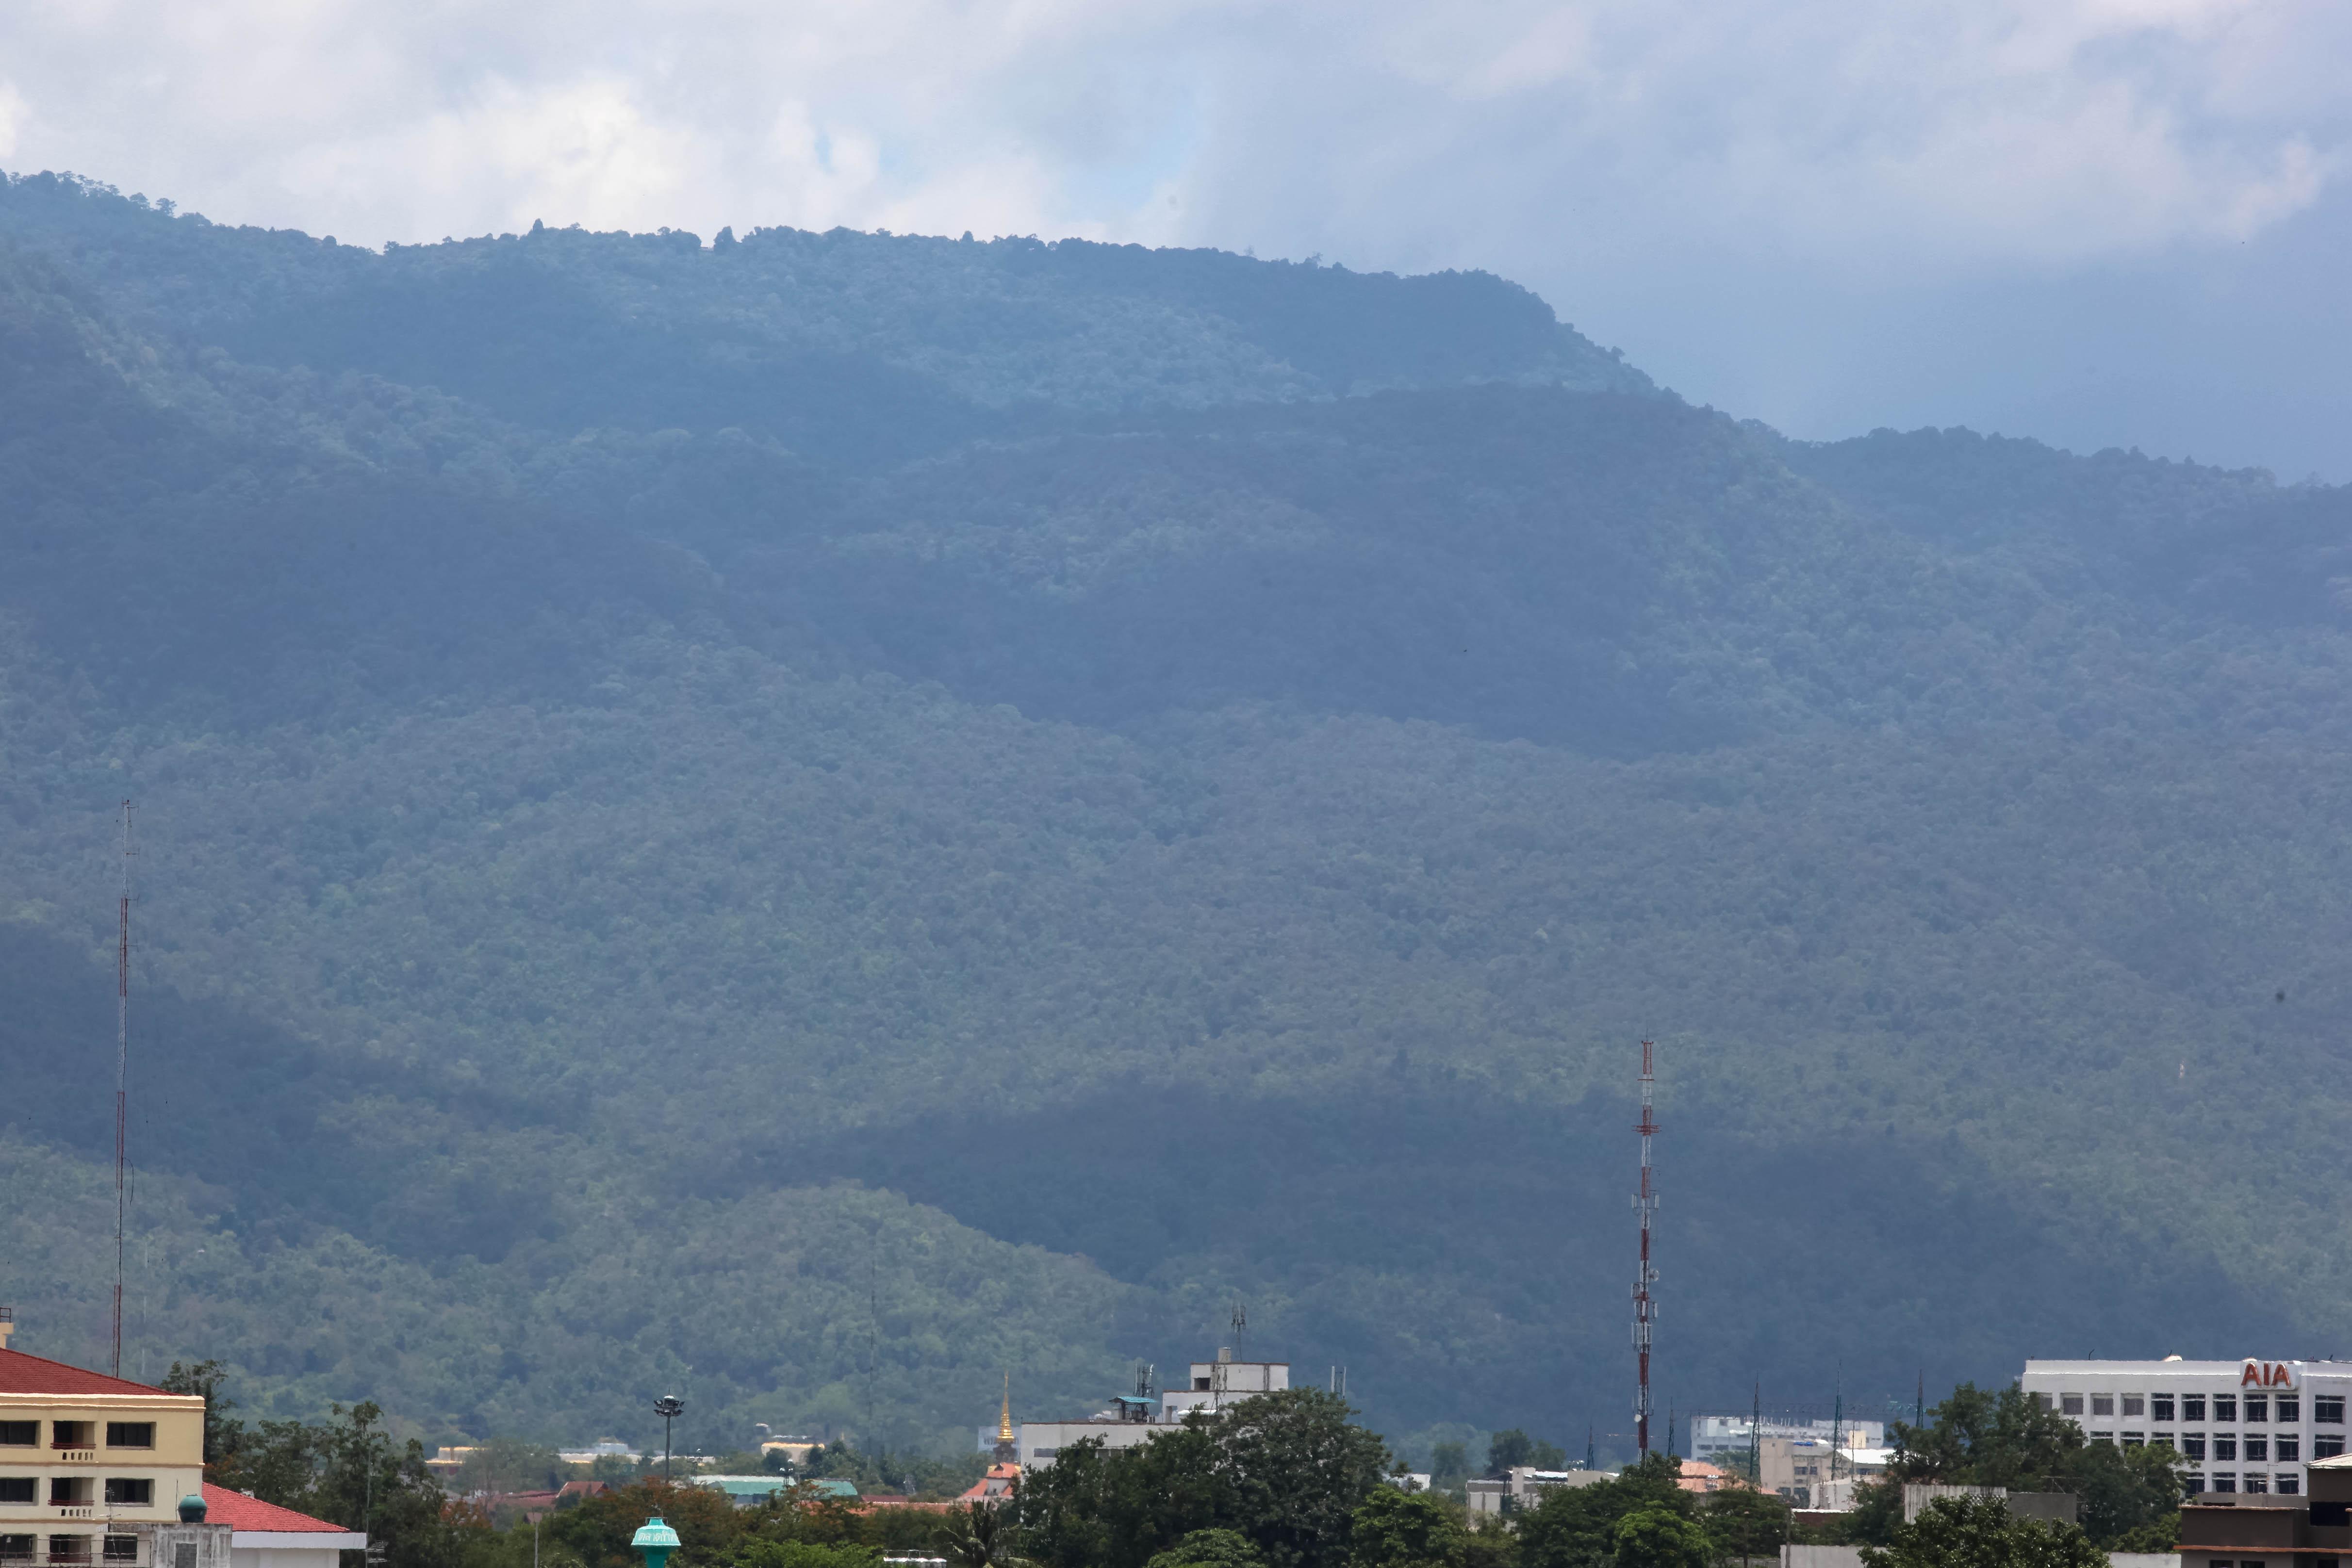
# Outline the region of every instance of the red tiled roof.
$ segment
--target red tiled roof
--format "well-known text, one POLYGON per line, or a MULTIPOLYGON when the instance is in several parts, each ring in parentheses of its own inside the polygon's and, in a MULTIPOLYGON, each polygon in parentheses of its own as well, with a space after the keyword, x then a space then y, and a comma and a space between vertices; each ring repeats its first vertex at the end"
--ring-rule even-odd
POLYGON ((345 1533, 344 1527, 208 1482, 203 1483, 203 1494, 206 1506, 206 1523, 228 1524, 233 1531, 295 1533, 325 1532, 345 1533))
POLYGON ((0 1350, 0 1393, 42 1395, 163 1394, 160 1389, 12 1350, 0 1350))

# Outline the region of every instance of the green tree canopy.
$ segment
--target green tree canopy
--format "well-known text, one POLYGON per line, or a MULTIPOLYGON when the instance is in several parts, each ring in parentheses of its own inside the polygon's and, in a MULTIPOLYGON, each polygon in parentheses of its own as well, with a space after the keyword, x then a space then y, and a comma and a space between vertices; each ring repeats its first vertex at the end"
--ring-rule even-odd
POLYGON ((1465 1551, 1468 1535, 1454 1508, 1426 1493, 1409 1494, 1386 1485, 1377 1489, 1355 1510, 1349 1560, 1354 1568, 1433 1568, 1458 1563, 1465 1551))
POLYGON ((2106 1557, 2080 1529, 2067 1524, 2013 1517, 2000 1500, 1961 1497, 1937 1499, 1912 1522, 1897 1527, 1886 1546, 1864 1546, 1861 1555, 1867 1568, 2105 1568, 2106 1557))
POLYGON ((1566 1452, 1556 1444, 1532 1437, 1523 1430, 1513 1428, 1495 1433, 1489 1442, 1486 1474, 1498 1479, 1511 1469, 1523 1466, 1549 1469, 1566 1469, 1566 1452))
POLYGON ((1189 1532, 1166 1550, 1151 1556, 1146 1568, 1265 1568, 1265 1559, 1247 1537, 1229 1529, 1207 1529, 1189 1532))
POLYGON ((1055 1568, 1139 1568, 1195 1531, 1225 1530, 1242 1535, 1276 1568, 1335 1568, 1349 1558, 1357 1509, 1381 1484, 1389 1458, 1380 1437, 1353 1424, 1346 1402, 1318 1389, 1295 1389, 1253 1397, 1214 1412, 1194 1411, 1181 1427, 1131 1448, 1110 1453, 1091 1439, 1066 1448, 1053 1465, 1025 1479, 1020 1495, 1021 1521, 1033 1556, 1055 1568))
POLYGON ((1555 1488, 1518 1518, 1516 1531, 1520 1568, 1601 1568, 1617 1561, 1619 1523, 1631 1515, 1645 1510, 1662 1511, 1688 1519, 1696 1517, 1696 1498, 1679 1488, 1680 1461, 1654 1452, 1612 1479, 1584 1486, 1555 1488))
POLYGON ((1618 1522, 1613 1532, 1613 1568, 1707 1568, 1716 1554, 1715 1546, 1705 1529, 1683 1512, 1649 1502, 1626 1514, 1618 1522))

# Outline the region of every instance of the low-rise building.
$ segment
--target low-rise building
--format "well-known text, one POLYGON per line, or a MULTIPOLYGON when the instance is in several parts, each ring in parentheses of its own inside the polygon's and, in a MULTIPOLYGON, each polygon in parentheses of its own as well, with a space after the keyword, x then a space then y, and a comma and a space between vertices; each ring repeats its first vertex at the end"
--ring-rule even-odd
POLYGON ((1614 1479, 1617 1473, 1592 1469, 1552 1470, 1514 1466, 1501 1478, 1474 1478, 1465 1483, 1465 1505, 1472 1515, 1514 1513, 1538 1504, 1545 1494, 1557 1489, 1586 1486, 1614 1479))
POLYGON ((0 1556, 20 1563, 105 1563, 116 1568, 144 1568, 152 1563, 148 1531, 177 1521, 180 1500, 201 1495, 205 1402, 200 1396, 178 1395, 13 1350, 0 1349, 0 1556))

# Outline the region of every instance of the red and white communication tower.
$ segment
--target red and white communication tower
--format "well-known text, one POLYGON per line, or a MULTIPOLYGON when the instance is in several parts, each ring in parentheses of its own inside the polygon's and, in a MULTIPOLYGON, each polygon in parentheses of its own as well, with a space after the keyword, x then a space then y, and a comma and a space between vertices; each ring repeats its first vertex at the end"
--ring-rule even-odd
POLYGON ((1640 1262, 1633 1293, 1634 1313, 1633 1338, 1637 1358, 1637 1385, 1634 1411, 1638 1453, 1645 1457, 1650 1449, 1649 1427, 1653 1409, 1650 1373, 1653 1326, 1657 1316, 1650 1288, 1659 1277, 1652 1264, 1651 1243, 1652 1220, 1658 1200, 1653 1185, 1652 1138, 1660 1130, 1654 1120, 1653 1041, 1642 1040, 1641 1118, 1636 1129, 1641 1136, 1640 1188, 1633 1200, 1640 1228, 1640 1262))

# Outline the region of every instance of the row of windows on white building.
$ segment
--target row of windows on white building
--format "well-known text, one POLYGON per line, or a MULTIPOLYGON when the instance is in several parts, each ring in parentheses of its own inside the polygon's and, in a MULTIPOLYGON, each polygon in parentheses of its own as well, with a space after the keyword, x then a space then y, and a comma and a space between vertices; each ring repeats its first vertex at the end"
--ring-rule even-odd
MULTIPOLYGON (((2189 1491, 2300 1494, 2301 1471, 2221 1470, 2207 1467, 2300 1463, 2304 1458, 2304 1433, 2297 1431, 2210 1430, 2211 1425, 2301 1427, 2303 1397, 2300 1394, 2114 1394, 2069 1392, 2034 1395, 2038 1403, 2080 1422, 2089 1440, 2136 1448, 2153 1442, 2170 1444, 2190 1465, 2183 1482, 2189 1491), (2189 1422, 2207 1429, 2179 1429, 2189 1422)), ((2346 1397, 2322 1395, 2311 1397, 2311 1422, 2316 1427, 2346 1426, 2346 1397)), ((2310 1459, 2330 1458, 2345 1453, 2345 1432, 2315 1430, 2310 1434, 2310 1459)))

